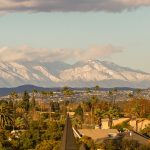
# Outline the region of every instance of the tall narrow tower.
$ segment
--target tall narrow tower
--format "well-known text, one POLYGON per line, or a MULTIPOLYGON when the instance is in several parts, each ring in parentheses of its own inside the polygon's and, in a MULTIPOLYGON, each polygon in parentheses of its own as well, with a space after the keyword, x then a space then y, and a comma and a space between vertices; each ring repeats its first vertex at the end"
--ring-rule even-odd
POLYGON ((61 145, 60 150, 78 150, 75 139, 73 132, 71 123, 69 115, 67 115, 66 124, 65 122, 65 127, 62 139, 62 141, 61 145))

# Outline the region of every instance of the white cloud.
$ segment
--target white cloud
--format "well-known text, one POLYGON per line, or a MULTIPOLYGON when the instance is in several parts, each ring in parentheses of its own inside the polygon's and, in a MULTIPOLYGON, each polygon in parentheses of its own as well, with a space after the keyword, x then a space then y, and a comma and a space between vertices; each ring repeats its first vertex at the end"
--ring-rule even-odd
POLYGON ((93 59, 98 59, 104 57, 108 57, 116 53, 118 53, 122 52, 121 48, 110 45, 105 45, 103 46, 93 47, 86 50, 78 49, 52 49, 52 50, 44 48, 37 49, 26 46, 24 46, 16 48, 12 48, 4 47, 0 48, 0 60, 3 61, 71 61, 71 60, 75 61, 79 61, 93 59))
POLYGON ((143 6, 150 6, 150 0, 0 0, 0 11, 3 12, 9 12, 24 11, 46 12, 59 11, 63 12, 70 11, 82 11, 80 12, 89 11, 107 11, 114 12, 121 11, 127 9, 132 9, 143 6))

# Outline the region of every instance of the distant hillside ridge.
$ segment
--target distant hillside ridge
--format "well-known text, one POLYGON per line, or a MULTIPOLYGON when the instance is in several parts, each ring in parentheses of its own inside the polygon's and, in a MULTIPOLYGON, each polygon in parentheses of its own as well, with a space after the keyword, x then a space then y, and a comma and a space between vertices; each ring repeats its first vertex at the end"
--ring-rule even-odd
MULTIPOLYGON (((12 92, 23 93, 24 91, 33 92, 34 89, 40 92, 41 91, 52 91, 57 92, 62 90, 62 87, 48 88, 44 87, 40 87, 33 85, 23 85, 21 86, 9 88, 0 88, 0 96, 6 96, 10 94, 12 92)), ((136 90, 136 89, 128 87, 115 87, 115 88, 116 89, 119 90, 129 90, 133 91, 136 90)), ((70 89, 75 90, 86 90, 87 87, 79 88, 73 88, 69 87, 70 89)), ((114 89, 112 88, 102 88, 101 86, 100 90, 103 91, 108 91, 114 89)), ((90 90, 94 90, 94 87, 91 87, 90 90)))

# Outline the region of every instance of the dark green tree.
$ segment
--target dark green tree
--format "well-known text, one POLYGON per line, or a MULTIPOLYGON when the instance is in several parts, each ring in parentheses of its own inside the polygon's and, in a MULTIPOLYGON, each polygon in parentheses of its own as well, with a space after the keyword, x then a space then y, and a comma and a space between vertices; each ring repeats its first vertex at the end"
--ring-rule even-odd
POLYGON ((78 105, 78 106, 75 111, 75 116, 81 120, 82 122, 83 120, 83 114, 84 116, 83 111, 83 107, 82 109, 81 105, 78 105))
POLYGON ((102 128, 102 119, 104 115, 104 110, 102 110, 99 108, 98 108, 94 110, 94 113, 97 119, 97 122, 100 129, 102 128))
POLYGON ((100 86, 98 85, 97 84, 94 88, 94 89, 96 92, 100 90, 100 86))
POLYGON ((35 97, 33 94, 31 101, 31 107, 34 108, 35 108, 36 104, 35 97))
POLYGON ((13 124, 12 113, 11 109, 9 108, 7 103, 2 103, 0 106, 0 128, 3 128, 7 125, 12 125, 13 124))
POLYGON ((30 104, 29 101, 30 97, 27 91, 25 91, 23 95, 22 102, 22 107, 26 110, 24 111, 29 111, 30 104))
POLYGON ((105 114, 108 118, 109 119, 108 122, 108 126, 111 130, 113 123, 113 118, 118 118, 120 114, 120 109, 117 107, 110 107, 109 109, 105 114))

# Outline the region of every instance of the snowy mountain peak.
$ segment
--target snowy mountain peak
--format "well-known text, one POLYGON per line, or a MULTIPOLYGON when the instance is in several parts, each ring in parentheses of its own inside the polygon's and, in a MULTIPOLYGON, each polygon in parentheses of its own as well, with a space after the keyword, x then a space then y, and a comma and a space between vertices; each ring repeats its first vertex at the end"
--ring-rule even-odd
POLYGON ((47 87, 45 86, 51 87, 62 86, 66 85, 76 87, 94 86, 96 84, 100 84, 101 86, 108 87, 120 86, 141 87, 149 87, 150 83, 150 74, 144 72, 131 69, 126 67, 122 67, 118 65, 111 62, 106 61, 94 60, 87 60, 89 61, 79 62, 75 63, 77 64, 71 65, 61 62, 43 62, 45 63, 39 62, 4 62, 0 62, 0 87, 12 87, 25 84, 32 84, 47 87))

